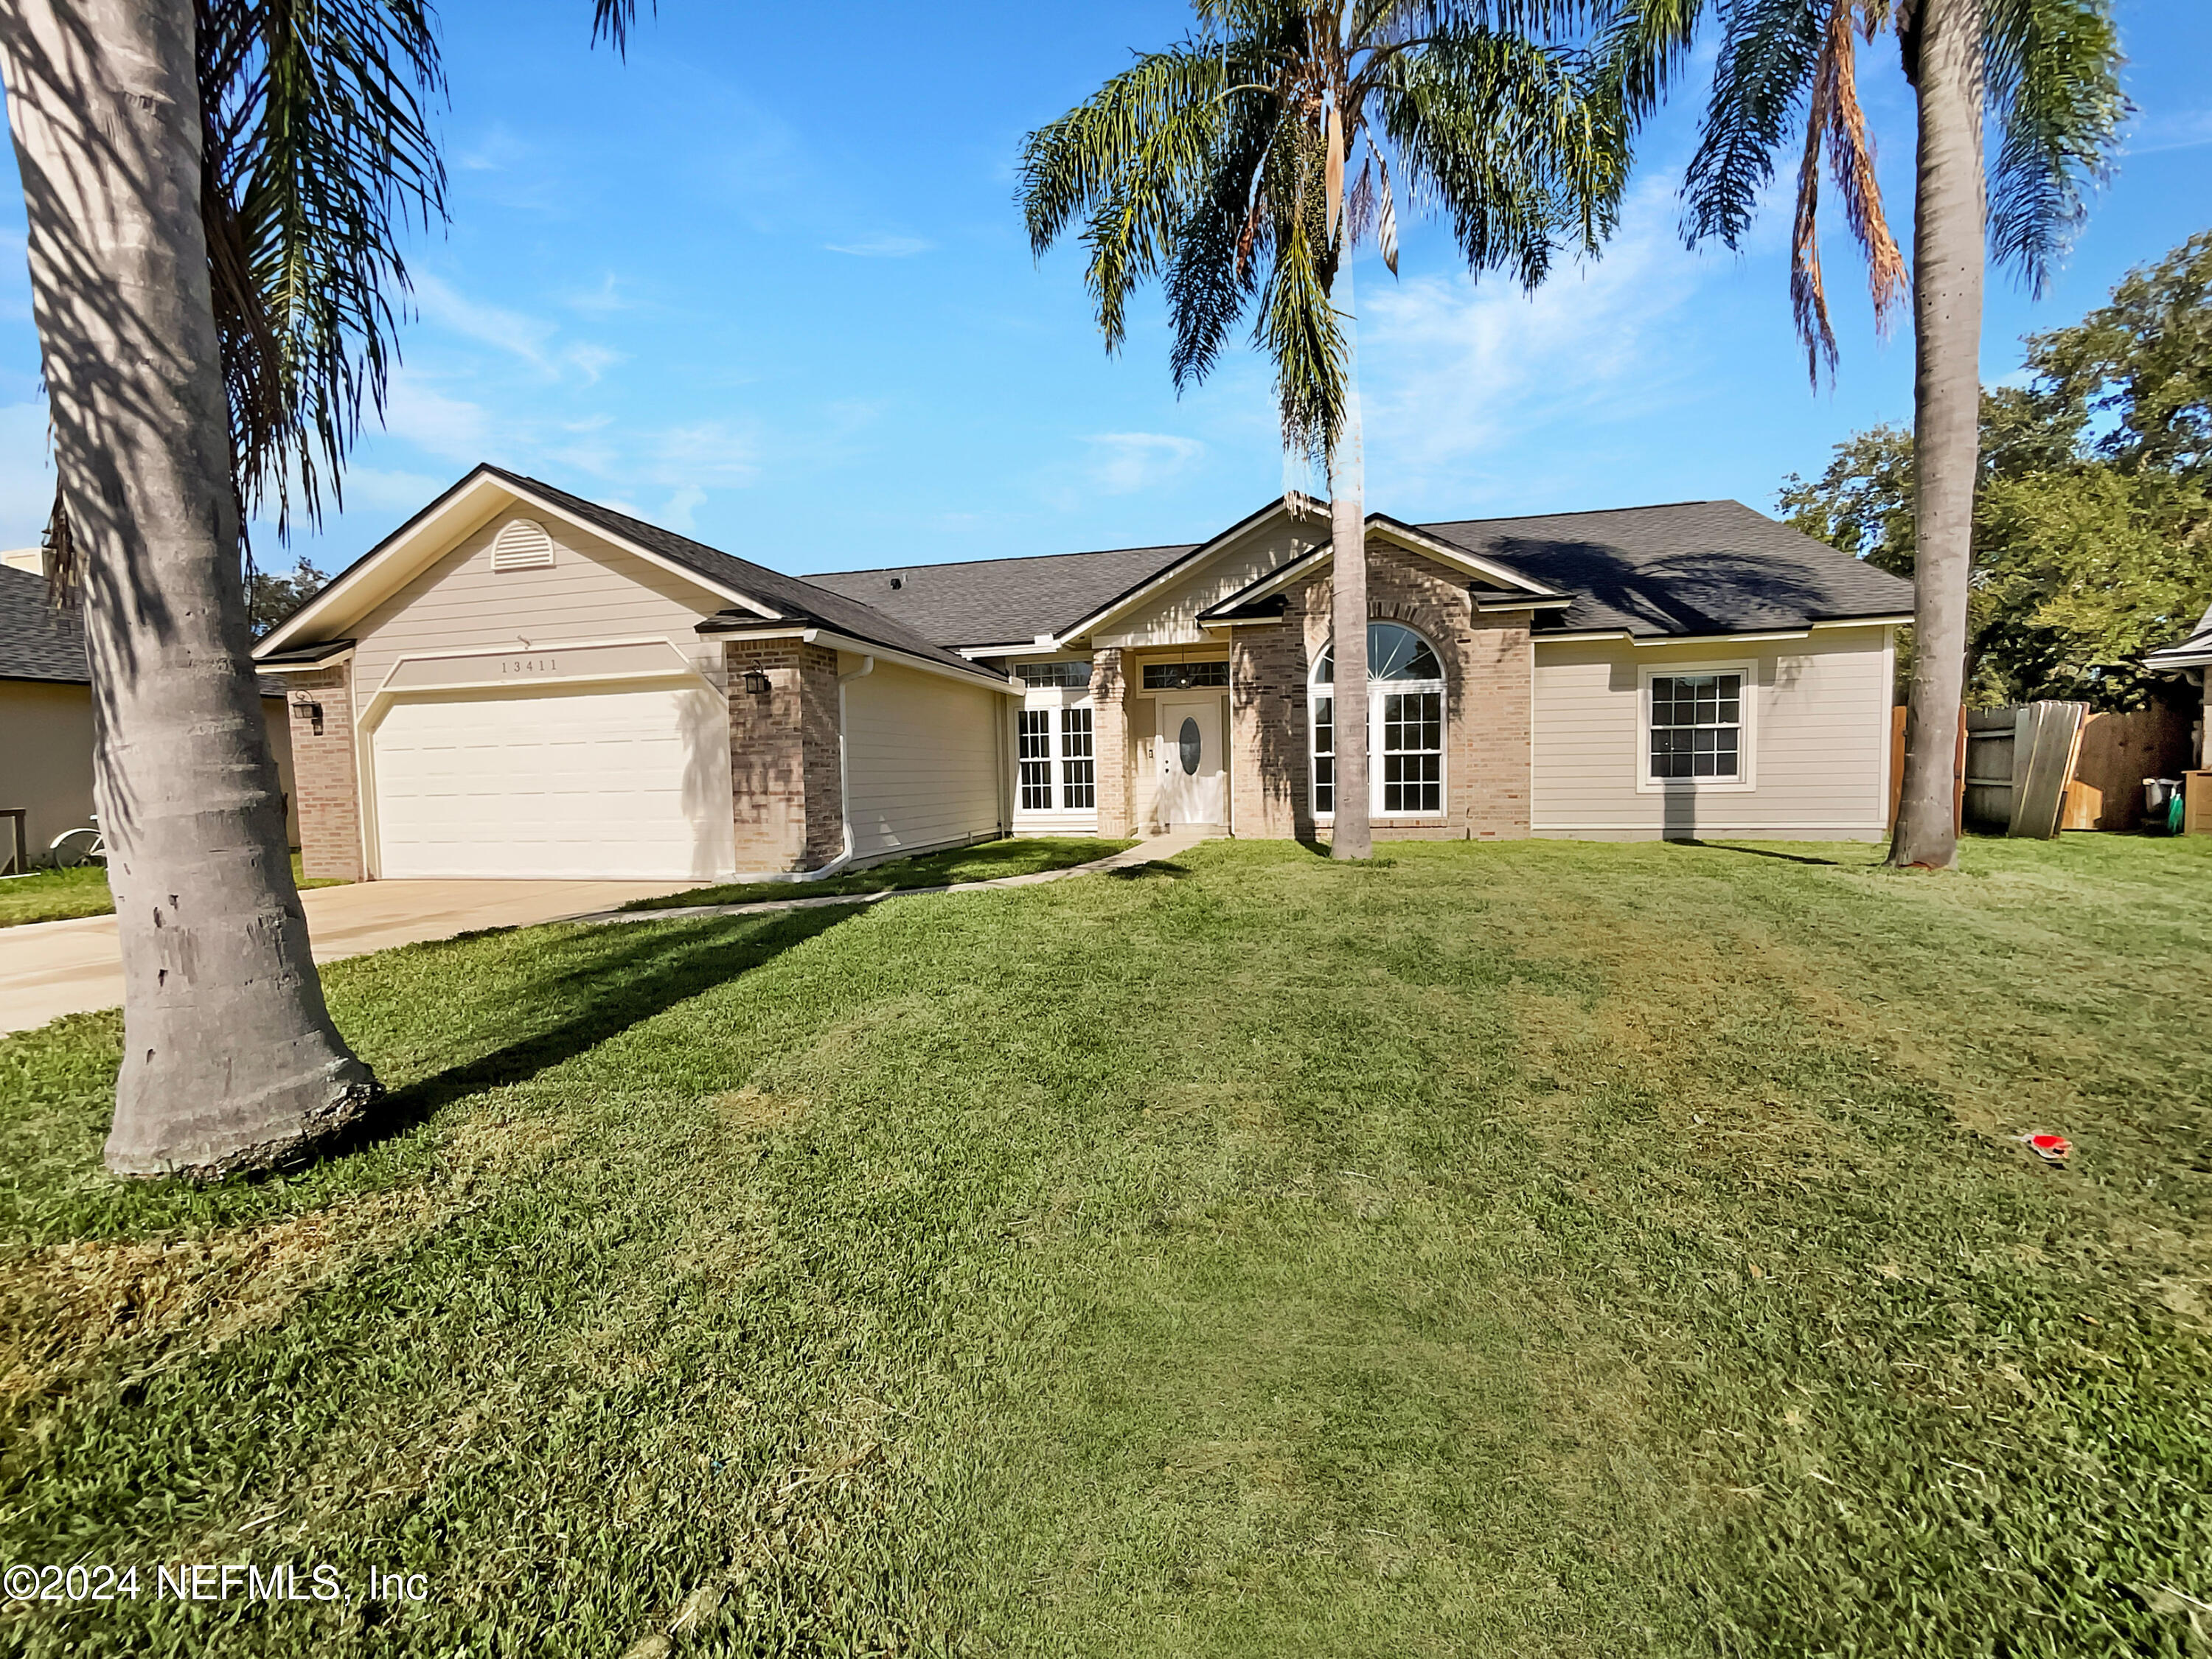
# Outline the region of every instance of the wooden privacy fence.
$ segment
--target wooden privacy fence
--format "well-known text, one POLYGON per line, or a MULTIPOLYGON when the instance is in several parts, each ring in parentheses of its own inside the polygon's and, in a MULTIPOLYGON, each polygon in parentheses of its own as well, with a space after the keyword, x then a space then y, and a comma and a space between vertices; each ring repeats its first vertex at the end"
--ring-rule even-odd
MULTIPOLYGON (((2066 716, 2030 714, 2036 710, 2085 710, 2079 703, 2039 703, 1981 711, 1961 710, 1960 737, 1954 769, 1959 825, 1990 832, 2048 837, 2060 830, 2131 831, 2141 826, 2145 778, 2183 776, 2192 763, 2191 712, 2161 706, 2124 713, 2096 712, 2077 716, 2065 773, 2056 775, 2054 754, 2048 747, 2033 788, 2021 793, 2022 753, 2033 770, 2037 738, 2021 749, 2024 724, 2054 745, 2066 716), (2055 826, 2034 829, 2046 810, 2054 775, 2061 804, 2055 826), (2014 825, 2015 800, 2033 802, 2021 828, 2014 825)), ((1893 710, 1890 823, 1894 825, 1902 777, 1906 710, 1901 704, 1893 710)))
POLYGON ((2191 745, 2192 711, 2168 707, 2154 707, 2127 713, 2093 713, 2086 722, 2062 829, 2130 831, 2140 826, 2143 805, 2142 780, 2155 777, 2179 778, 2195 763, 2191 745))
POLYGON ((1964 817, 1968 827, 2025 838, 2050 839, 2058 833, 2081 741, 2087 704, 2066 702, 2041 702, 2013 707, 1970 712, 1966 720, 1964 817))

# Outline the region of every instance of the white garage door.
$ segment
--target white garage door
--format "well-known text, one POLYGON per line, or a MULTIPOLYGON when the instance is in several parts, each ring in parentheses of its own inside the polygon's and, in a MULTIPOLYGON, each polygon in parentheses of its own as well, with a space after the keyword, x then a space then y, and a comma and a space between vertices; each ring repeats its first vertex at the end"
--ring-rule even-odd
POLYGON ((428 697, 394 703, 372 738, 381 875, 390 878, 472 877, 659 879, 714 877, 730 869, 732 842, 726 740, 712 693, 696 686, 581 693, 428 697))

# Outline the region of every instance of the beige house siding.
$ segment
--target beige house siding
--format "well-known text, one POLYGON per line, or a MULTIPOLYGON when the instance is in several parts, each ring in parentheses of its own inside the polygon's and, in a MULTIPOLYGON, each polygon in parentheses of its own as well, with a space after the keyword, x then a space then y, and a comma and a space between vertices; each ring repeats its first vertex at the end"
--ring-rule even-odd
MULTIPOLYGON (((24 809, 27 814, 25 833, 27 854, 39 859, 56 836, 87 823, 94 807, 93 792, 94 727, 89 689, 87 685, 0 680, 0 808, 24 809)), ((0 829, 0 858, 4 858, 5 830, 0 829)))
POLYGON ((356 704, 364 709, 402 655, 545 647, 599 641, 665 637, 714 684, 721 686, 720 644, 702 642, 694 631, 697 622, 725 606, 710 591, 550 516, 513 509, 499 513, 371 611, 352 632, 358 641, 353 675, 356 704), (491 544, 504 525, 517 518, 536 518, 552 538, 555 561, 551 568, 496 572, 491 568, 491 544))
MULTIPOLYGON (((1004 698, 991 691, 878 659, 873 672, 844 685, 848 808, 858 860, 987 838, 1003 831, 1001 765, 1011 770, 1010 753, 1000 739, 1004 698)), ((842 659, 848 673, 861 665, 858 657, 842 659)))
POLYGON ((1218 635, 1207 634, 1197 623, 1198 615, 1329 538, 1327 521, 1303 524, 1282 519, 1255 529, 1204 562, 1200 568, 1146 595, 1140 609, 1090 635, 1094 647, 1137 649, 1152 646, 1194 643, 1218 644, 1218 635))
POLYGON ((1622 640, 1537 642, 1534 659, 1534 831, 1536 835, 1607 839, 1732 836, 1880 840, 1886 832, 1893 655, 1886 629, 1821 628, 1800 639, 1640 647, 1622 640), (1643 684, 1646 670, 1746 664, 1750 787, 1638 787, 1645 768, 1643 684))
MULTIPOLYGON (((25 810, 25 853, 40 860, 57 835, 89 823, 94 811, 94 732, 89 686, 79 684, 0 679, 0 808, 25 810)), ((298 806, 285 709, 282 700, 264 697, 262 704, 287 810, 288 842, 295 848, 300 845, 298 806)), ((0 860, 6 859, 5 830, 0 830, 0 860)))

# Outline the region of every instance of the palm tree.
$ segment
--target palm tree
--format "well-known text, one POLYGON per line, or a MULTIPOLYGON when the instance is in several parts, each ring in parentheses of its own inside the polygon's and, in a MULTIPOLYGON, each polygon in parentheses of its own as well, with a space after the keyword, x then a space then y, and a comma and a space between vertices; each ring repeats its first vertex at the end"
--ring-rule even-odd
MULTIPOLYGON (((1686 234, 1736 246, 1802 111, 1790 289, 1814 380, 1837 360, 1816 246, 1820 163, 1825 150, 1852 232, 1865 254, 1875 316, 1883 324, 1909 278, 1882 212, 1871 142, 1855 92, 1855 44, 1893 29, 1917 100, 1917 144, 1911 290, 1915 325, 1916 590, 1914 651, 1905 763, 1891 863, 1947 869, 1956 863, 1954 771, 1963 684, 1979 412, 1978 350, 1986 254, 2017 268, 2038 295, 2083 216, 2083 185, 2104 176, 2124 111, 2110 0, 1736 0, 1729 4, 1702 139, 1686 176, 1686 234), (1994 126, 2000 144, 1994 170, 1984 165, 1984 126, 1994 126)), ((1685 58, 1708 0, 1620 0, 1612 19, 1613 72, 1641 113, 1685 58)))
POLYGON ((1170 362, 1178 391, 1203 380, 1248 308, 1256 310, 1253 343, 1273 360, 1285 445, 1326 467, 1331 498, 1337 750, 1334 857, 1370 855, 1363 459, 1352 305, 1352 253, 1370 240, 1395 275, 1401 210, 1443 210, 1472 270, 1506 270, 1533 289, 1563 244, 1593 252, 1612 228, 1627 163, 1620 103, 1583 50, 1532 39, 1528 32, 1572 22, 1575 0, 1194 0, 1198 29, 1178 45, 1143 56, 1075 109, 1028 137, 1020 191, 1034 252, 1041 257, 1080 214, 1087 282, 1109 352, 1122 343, 1131 290, 1155 278, 1163 283, 1175 334, 1170 362))
POLYGON ((357 1122, 377 1095, 376 1079, 337 1032, 325 1005, 292 876, 274 774, 252 673, 240 553, 246 511, 267 501, 316 517, 368 403, 380 405, 403 270, 394 240, 408 213, 440 213, 443 174, 427 130, 424 106, 441 80, 422 0, 0 0, 0 55, 27 206, 29 258, 59 485, 50 545, 83 609, 95 696, 96 781, 125 977, 125 1048, 106 1162, 118 1174, 210 1176, 292 1161, 357 1122))
MULTIPOLYGON (((244 523, 250 509, 273 505, 282 537, 295 501, 310 524, 341 494, 341 471, 367 406, 380 414, 407 277, 397 242, 409 219, 442 218, 444 174, 427 115, 444 83, 427 0, 0 0, 0 64, 26 200, 33 304, 52 417, 58 489, 48 533, 57 595, 82 605, 94 688, 96 781, 125 970, 125 1050, 106 1162, 118 1174, 210 1177, 292 1163, 332 1144, 366 1115, 380 1086, 331 1022, 309 948, 247 650, 244 523)), ((623 50, 636 0, 593 0, 593 34, 623 50)))

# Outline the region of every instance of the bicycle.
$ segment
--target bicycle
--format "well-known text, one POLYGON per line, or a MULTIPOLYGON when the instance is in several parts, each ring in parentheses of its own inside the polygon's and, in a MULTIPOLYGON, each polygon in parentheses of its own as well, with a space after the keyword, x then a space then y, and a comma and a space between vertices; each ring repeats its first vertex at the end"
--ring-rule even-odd
POLYGON ((55 837, 49 848, 51 860, 55 868, 76 868, 89 864, 105 866, 107 860, 107 850, 103 835, 97 826, 97 816, 94 812, 92 825, 66 831, 55 837))

